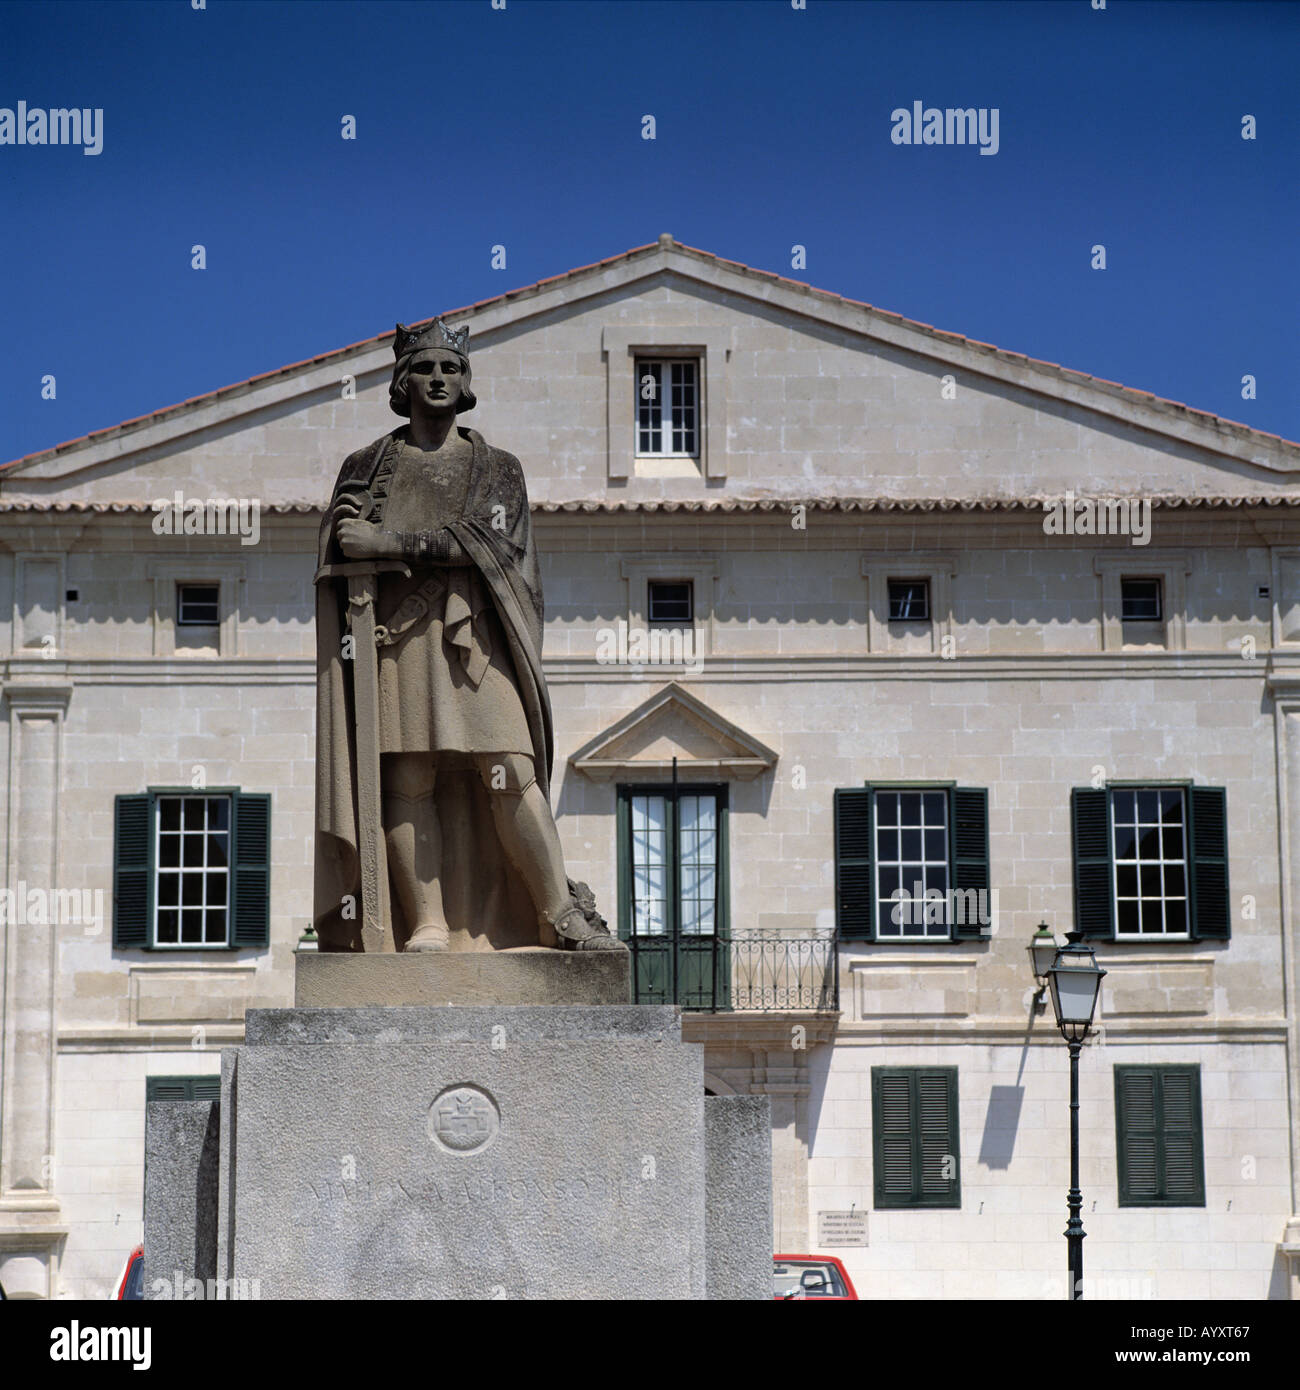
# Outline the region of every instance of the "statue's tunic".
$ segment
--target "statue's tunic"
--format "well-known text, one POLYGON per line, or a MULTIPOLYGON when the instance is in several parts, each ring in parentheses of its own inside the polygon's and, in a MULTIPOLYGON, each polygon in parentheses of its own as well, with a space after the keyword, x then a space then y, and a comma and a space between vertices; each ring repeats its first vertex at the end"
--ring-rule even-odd
MULTIPOLYGON (((532 758, 534 750, 505 633, 480 572, 473 564, 414 569, 411 577, 383 576, 378 587, 377 621, 393 638, 379 648, 379 713, 381 753, 520 753, 532 758)), ((469 490, 471 459, 454 460, 399 442, 378 469, 370 487, 385 530, 400 532, 436 531, 462 519, 469 490)))

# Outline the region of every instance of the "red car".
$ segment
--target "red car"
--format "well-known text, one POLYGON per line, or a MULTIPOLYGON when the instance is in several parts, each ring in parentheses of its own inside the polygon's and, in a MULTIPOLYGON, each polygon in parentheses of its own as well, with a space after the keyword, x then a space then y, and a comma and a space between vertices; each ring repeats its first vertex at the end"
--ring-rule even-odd
POLYGON ((114 1296, 114 1300, 143 1300, 143 1248, 140 1244, 132 1250, 128 1257, 114 1296))
POLYGON ((859 1301, 851 1280, 841 1261, 835 1257, 811 1254, 778 1254, 774 1257, 775 1300, 782 1301, 792 1299, 807 1299, 841 1301, 859 1301))

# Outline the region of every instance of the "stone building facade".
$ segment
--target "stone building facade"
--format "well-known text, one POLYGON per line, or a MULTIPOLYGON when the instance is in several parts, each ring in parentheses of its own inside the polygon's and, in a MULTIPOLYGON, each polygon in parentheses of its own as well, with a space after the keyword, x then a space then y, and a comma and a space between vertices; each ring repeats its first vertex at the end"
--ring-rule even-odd
MULTIPOLYGON (((708 1088, 772 1097, 777 1251, 840 1254, 864 1297, 1063 1297, 1067 1054, 1048 1014, 1037 1012, 1025 945, 1042 920, 1062 939, 1079 916, 1107 973, 1096 1034, 1082 1055, 1083 1176, 1089 1297, 1296 1297, 1300 1252, 1296 807, 1300 788, 1300 446, 1194 410, 944 332, 659 238, 658 242, 446 315, 470 326, 477 411, 463 421, 523 461, 543 563, 546 667, 555 709, 557 816, 570 869, 633 937, 640 997, 683 1002, 688 1036, 705 1044, 708 1088), (971 893, 972 917, 885 902, 899 880, 971 893), (1087 530, 1080 498, 1117 499, 1087 530), (1071 527, 1052 524, 1045 504, 1070 495, 1071 527)), ((144 1102, 149 1081, 214 1075, 248 1008, 291 1003, 294 951, 310 916, 314 681, 312 574, 320 514, 340 459, 390 428, 391 335, 355 345, 13 462, 0 471, 0 748, 4 761, 3 1071, 0 1075, 0 1283, 30 1296, 104 1296, 141 1231, 144 1102), (187 833, 212 884, 195 907, 162 882, 187 833), (216 499, 255 502, 256 534, 215 534, 216 499)))

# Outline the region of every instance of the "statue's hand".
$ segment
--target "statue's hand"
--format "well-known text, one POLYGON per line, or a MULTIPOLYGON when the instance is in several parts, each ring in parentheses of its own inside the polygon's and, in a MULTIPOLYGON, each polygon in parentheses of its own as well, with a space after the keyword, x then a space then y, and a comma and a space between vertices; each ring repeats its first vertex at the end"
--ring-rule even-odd
POLYGON ((344 517, 337 522, 337 538, 344 555, 352 559, 400 558, 400 545, 394 535, 383 530, 380 526, 351 517, 344 517))

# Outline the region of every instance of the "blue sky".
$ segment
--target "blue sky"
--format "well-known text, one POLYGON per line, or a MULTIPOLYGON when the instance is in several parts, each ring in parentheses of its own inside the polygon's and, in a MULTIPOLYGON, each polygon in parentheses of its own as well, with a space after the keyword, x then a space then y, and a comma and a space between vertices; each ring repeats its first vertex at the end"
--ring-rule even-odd
POLYGON ((16 457, 316 354, 672 234, 680 241, 955 331, 1300 439, 1297 57, 1300 7, 1284 4, 1012 3, 750 3, 510 0, 502 13, 483 0, 423 3, 257 2, 0 4, 0 107, 103 107, 104 151, 1 145, 0 459, 16 457), (1000 150, 892 144, 890 112, 919 100, 928 106, 999 108, 1000 150), (807 269, 790 269, 793 244, 807 246, 807 269), (342 116, 356 116, 358 139, 340 139, 342 116), (189 268, 193 244, 206 247, 207 270, 189 268), (1107 247, 1107 270, 1089 267, 1095 243, 1107 247), (1241 399, 1241 377, 1257 377, 1257 400, 1241 399), (1256 117, 1258 139, 1241 139, 1242 115, 1256 117), (44 374, 57 377, 57 399, 40 399, 44 374), (656 116, 657 139, 641 139, 643 115, 656 116), (495 243, 507 247, 505 271, 489 264, 495 243))

